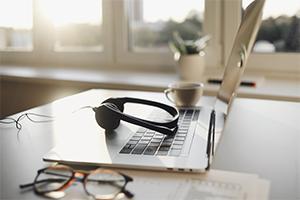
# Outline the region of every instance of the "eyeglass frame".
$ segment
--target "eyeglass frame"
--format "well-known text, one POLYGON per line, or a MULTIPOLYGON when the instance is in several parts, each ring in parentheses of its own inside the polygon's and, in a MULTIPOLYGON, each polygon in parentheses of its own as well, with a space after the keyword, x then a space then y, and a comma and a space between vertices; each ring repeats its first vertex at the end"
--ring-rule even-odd
POLYGON ((125 189, 128 183, 133 181, 133 178, 123 173, 104 168, 98 168, 94 170, 76 170, 66 165, 57 165, 55 166, 49 166, 38 170, 35 178, 33 183, 23 184, 19 185, 20 189, 25 188, 32 186, 33 186, 34 191, 36 194, 44 196, 49 193, 52 192, 62 191, 65 190, 72 185, 72 183, 76 182, 77 181, 82 183, 83 185, 84 191, 88 194, 86 195, 93 197, 94 199, 98 199, 94 195, 89 192, 88 191, 86 187, 87 178, 89 175, 94 173, 100 170, 103 171, 107 171, 121 175, 124 179, 125 183, 121 188, 120 186, 120 191, 113 195, 113 193, 111 198, 100 198, 103 199, 112 199, 116 198, 119 194, 124 194, 127 198, 131 198, 135 195, 129 191, 125 189), (68 179, 63 185, 56 189, 42 192, 37 189, 36 185, 39 181, 37 180, 41 173, 48 169, 60 169, 63 168, 68 170, 73 174, 69 177, 65 176, 61 174, 56 174, 54 175, 65 177, 69 178, 68 179), (83 175, 83 177, 78 177, 78 175, 83 175))

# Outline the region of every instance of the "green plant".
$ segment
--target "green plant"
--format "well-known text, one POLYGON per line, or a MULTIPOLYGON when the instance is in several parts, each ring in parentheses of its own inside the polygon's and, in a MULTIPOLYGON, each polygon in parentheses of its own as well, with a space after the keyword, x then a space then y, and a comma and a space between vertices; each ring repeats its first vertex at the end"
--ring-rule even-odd
POLYGON ((174 54, 178 54, 179 53, 180 55, 189 54, 199 54, 204 51, 204 50, 207 45, 207 44, 211 37, 208 35, 203 36, 196 40, 183 40, 183 39, 178 32, 173 32, 173 40, 171 41, 169 41, 169 46, 171 50, 174 54))

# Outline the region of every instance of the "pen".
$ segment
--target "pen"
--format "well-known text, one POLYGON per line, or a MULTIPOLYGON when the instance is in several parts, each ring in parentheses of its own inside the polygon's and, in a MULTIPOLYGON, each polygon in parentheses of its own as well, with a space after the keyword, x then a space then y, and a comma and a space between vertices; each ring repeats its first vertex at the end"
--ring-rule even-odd
MULTIPOLYGON (((241 81, 240 84, 240 86, 252 87, 256 87, 256 83, 255 82, 247 81, 241 81)), ((211 84, 221 84, 222 82, 222 80, 220 79, 208 79, 207 82, 211 84)))
POLYGON ((211 114, 210 115, 209 128, 208 133, 207 144, 206 151, 208 162, 207 169, 209 169, 210 168, 211 158, 214 154, 214 148, 215 132, 215 110, 212 110, 211 114))

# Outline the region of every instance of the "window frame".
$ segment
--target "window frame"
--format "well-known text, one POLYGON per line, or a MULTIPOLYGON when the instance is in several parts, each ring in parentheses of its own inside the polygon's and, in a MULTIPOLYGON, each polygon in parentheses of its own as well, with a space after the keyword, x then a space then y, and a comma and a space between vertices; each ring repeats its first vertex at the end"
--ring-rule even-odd
POLYGON ((105 27, 103 34, 103 51, 56 51, 54 49, 54 38, 50 38, 54 30, 51 27, 50 23, 46 21, 42 14, 38 10, 39 4, 38 0, 32 0, 33 20, 32 34, 33 36, 33 49, 29 51, 0 50, 1 64, 11 64, 47 66, 56 66, 73 67, 86 66, 92 68, 99 68, 99 63, 111 63, 113 59, 113 49, 111 48, 113 39, 112 37, 113 33, 113 27, 112 8, 111 4, 109 0, 102 0, 102 26, 105 27))
MULTIPOLYGON (((247 71, 252 72, 262 73, 271 74, 269 73, 278 74, 291 74, 296 75, 300 73, 300 53, 284 53, 281 52, 277 53, 251 53, 247 65, 247 71)), ((242 16, 242 0, 234 0, 228 1, 224 0, 224 50, 223 54, 226 61, 227 60, 233 44, 233 40, 235 35, 242 16)))

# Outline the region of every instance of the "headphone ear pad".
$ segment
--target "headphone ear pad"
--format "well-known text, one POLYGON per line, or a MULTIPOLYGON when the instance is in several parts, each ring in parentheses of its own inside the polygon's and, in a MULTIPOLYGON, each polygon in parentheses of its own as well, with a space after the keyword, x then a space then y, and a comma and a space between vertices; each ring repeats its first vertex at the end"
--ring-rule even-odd
POLYGON ((114 130, 115 129, 119 126, 121 117, 120 115, 120 111, 114 104, 110 103, 105 103, 98 107, 99 108, 94 109, 95 113, 95 117, 97 122, 99 126, 108 131, 114 130))

